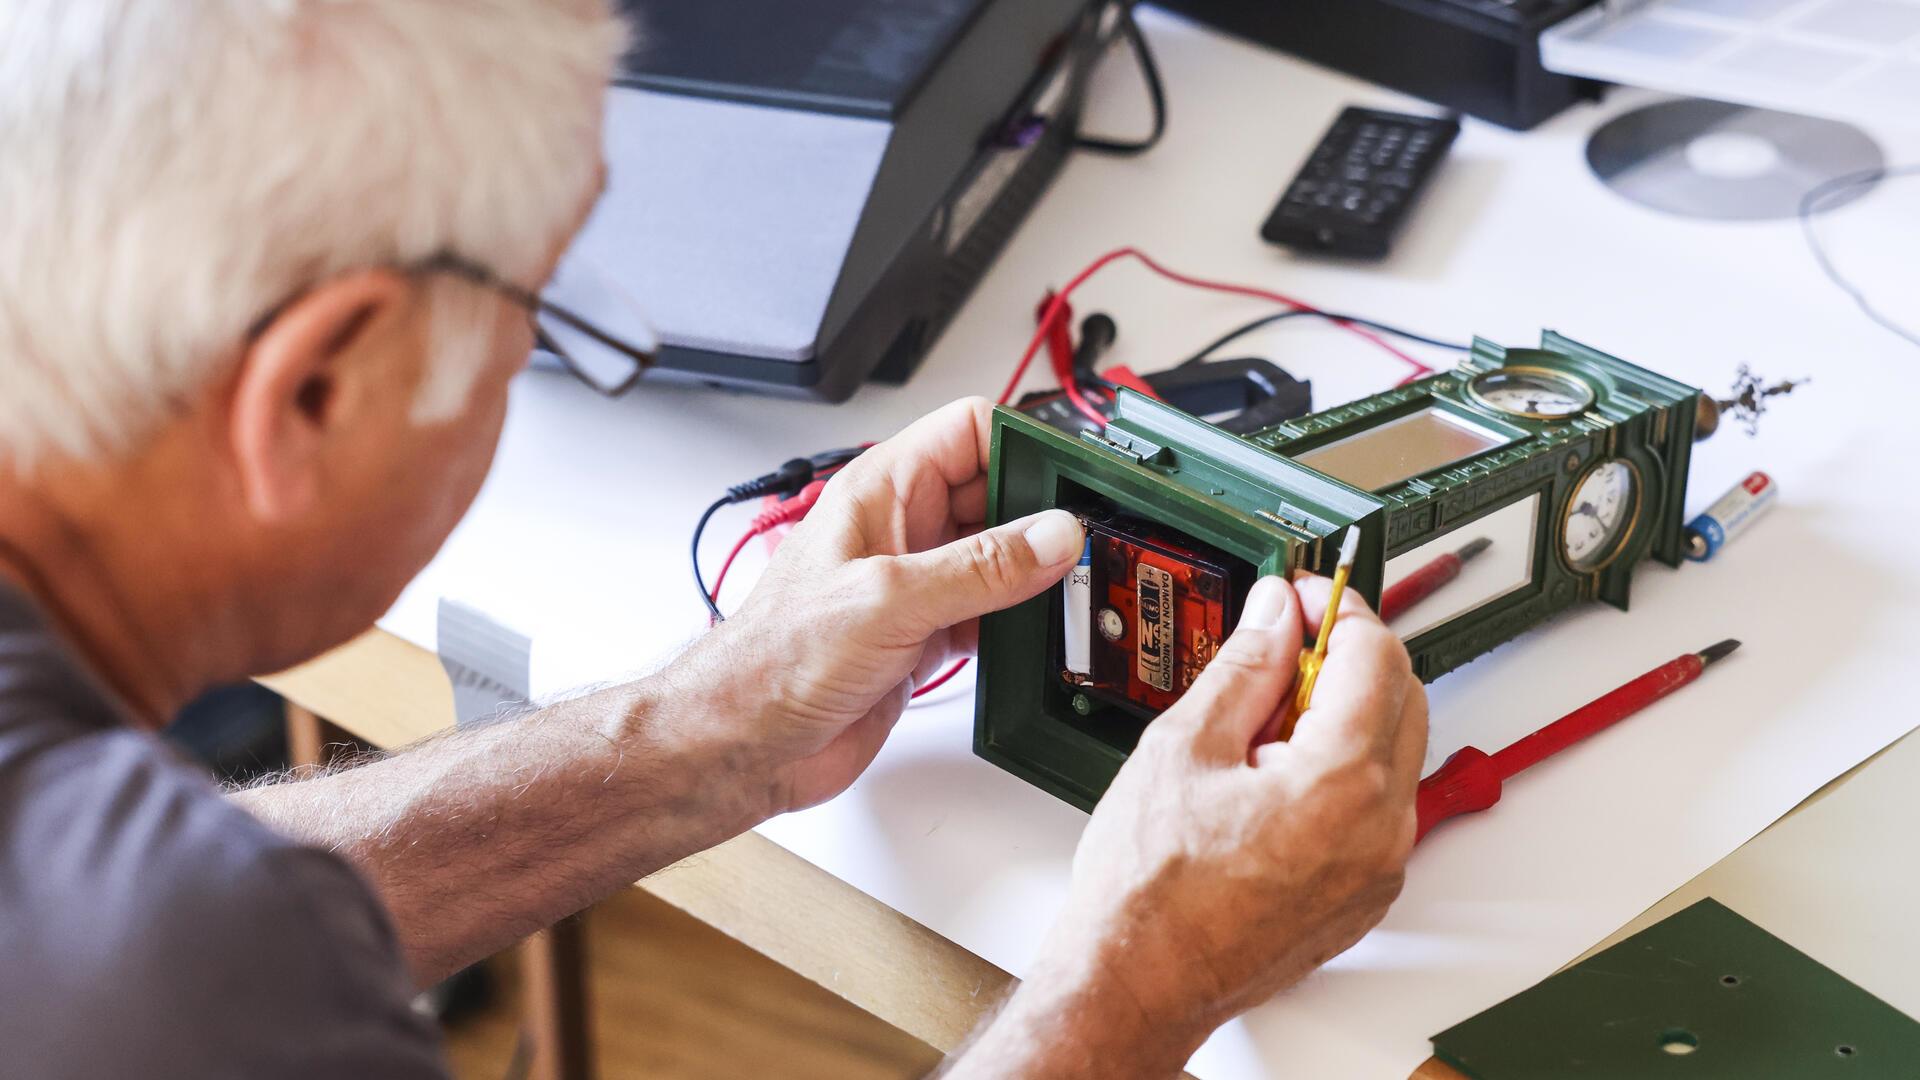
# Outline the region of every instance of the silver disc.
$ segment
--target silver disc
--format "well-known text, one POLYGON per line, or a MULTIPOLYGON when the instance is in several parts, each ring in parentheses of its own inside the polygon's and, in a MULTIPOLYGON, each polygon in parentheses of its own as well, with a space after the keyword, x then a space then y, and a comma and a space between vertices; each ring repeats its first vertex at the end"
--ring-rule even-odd
MULTIPOLYGON (((1684 99, 1655 104, 1616 116, 1594 132, 1587 145, 1587 161, 1598 178, 1621 196, 1651 208, 1686 217, 1726 220, 1760 220, 1795 217, 1807 192, 1835 177, 1882 167, 1885 159, 1877 143, 1857 128, 1835 121, 1706 100, 1684 99)), ((1821 210, 1842 206, 1875 186, 1864 182, 1822 199, 1821 210)))

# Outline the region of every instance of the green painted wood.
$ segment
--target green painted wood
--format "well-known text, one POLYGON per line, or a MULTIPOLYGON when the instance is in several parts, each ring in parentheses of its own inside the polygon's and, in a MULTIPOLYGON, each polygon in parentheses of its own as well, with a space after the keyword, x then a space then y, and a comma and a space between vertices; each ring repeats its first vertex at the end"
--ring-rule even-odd
POLYGON ((1529 1080, 1543 1077, 1618 1080, 1671 1077, 1686 1080, 1872 1080, 1920 1077, 1920 1024, 1716 901, 1708 898, 1433 1038, 1436 1057, 1475 1080, 1529 1080))

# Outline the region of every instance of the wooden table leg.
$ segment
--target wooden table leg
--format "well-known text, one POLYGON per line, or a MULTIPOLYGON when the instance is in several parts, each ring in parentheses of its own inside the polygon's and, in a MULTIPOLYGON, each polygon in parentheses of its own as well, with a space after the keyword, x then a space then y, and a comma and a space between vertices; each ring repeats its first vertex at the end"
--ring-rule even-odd
POLYGON ((296 768, 315 767, 325 764, 326 725, 317 715, 288 701, 283 704, 290 765, 296 768))
POLYGON ((531 1080, 592 1080, 593 1063, 586 966, 585 913, 560 922, 528 939, 520 948, 524 973, 524 1013, 532 1045, 531 1080))

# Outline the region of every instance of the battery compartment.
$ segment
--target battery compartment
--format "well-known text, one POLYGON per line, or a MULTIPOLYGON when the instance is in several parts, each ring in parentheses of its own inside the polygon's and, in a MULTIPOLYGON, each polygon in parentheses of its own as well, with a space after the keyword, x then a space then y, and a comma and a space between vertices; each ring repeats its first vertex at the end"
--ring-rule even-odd
POLYGON ((1092 559, 1051 594, 1048 656, 1048 713, 1123 752, 1130 752, 1148 722, 1179 698, 1236 624, 1243 601, 1258 573, 1253 564, 1205 543, 1168 524, 1133 515, 1116 502, 1061 477, 1055 505, 1076 514, 1088 527, 1092 559))

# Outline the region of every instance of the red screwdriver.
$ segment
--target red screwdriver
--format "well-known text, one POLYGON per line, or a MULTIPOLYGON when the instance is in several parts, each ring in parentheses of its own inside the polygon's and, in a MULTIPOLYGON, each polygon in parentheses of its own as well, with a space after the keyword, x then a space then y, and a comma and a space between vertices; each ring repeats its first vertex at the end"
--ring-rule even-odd
POLYGON ((1381 621, 1390 623, 1418 603, 1458 577, 1466 563, 1485 551, 1493 542, 1483 536, 1472 541, 1453 552, 1445 553, 1417 569, 1395 584, 1383 589, 1379 610, 1381 621))
POLYGON ((1729 638, 1697 653, 1685 654, 1629 682, 1493 754, 1468 746, 1454 753, 1436 772, 1422 781, 1417 792, 1417 841, 1447 818, 1488 808, 1500 800, 1503 782, 1531 766, 1628 717, 1698 678, 1706 668, 1737 650, 1741 642, 1729 638))

